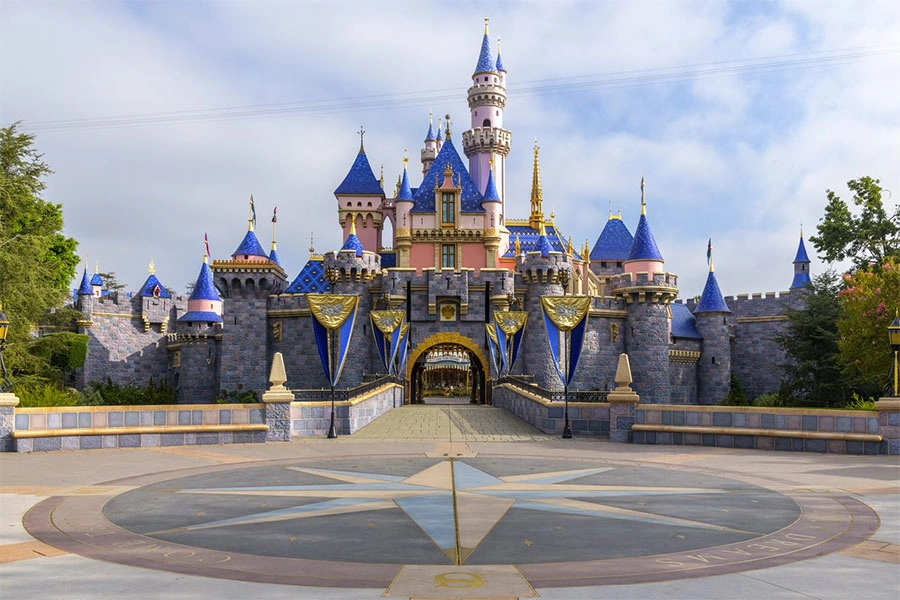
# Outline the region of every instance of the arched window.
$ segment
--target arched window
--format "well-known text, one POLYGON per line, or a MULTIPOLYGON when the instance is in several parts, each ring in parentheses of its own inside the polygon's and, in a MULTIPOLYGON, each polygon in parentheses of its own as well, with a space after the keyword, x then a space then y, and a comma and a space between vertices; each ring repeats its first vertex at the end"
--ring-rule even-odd
POLYGON ((483 122, 483 127, 490 127, 491 125, 491 123, 489 119, 485 119, 483 122))

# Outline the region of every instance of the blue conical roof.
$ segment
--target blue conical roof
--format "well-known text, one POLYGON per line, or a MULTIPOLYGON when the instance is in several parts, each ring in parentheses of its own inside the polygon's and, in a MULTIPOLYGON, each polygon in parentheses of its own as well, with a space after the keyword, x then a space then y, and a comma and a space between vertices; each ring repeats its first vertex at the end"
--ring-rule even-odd
POLYGON ((84 294, 88 295, 92 295, 93 291, 87 272, 86 267, 84 270, 82 279, 78 289, 78 294, 80 295, 84 294))
POLYGON ((694 313, 718 312, 731 313, 725 302, 716 279, 715 274, 712 270, 709 273, 700 301, 694 311, 694 313))
POLYGON ((506 70, 503 65, 501 55, 498 50, 496 65, 496 71, 499 72, 505 72, 506 70))
POLYGON ((241 255, 268 257, 268 253, 263 248, 253 230, 248 230, 239 247, 233 252, 232 256, 241 255))
POLYGON ((430 121, 428 131, 426 137, 424 141, 427 142, 431 141, 435 141, 435 136, 432 124, 430 121))
POLYGON ((482 202, 501 202, 498 192, 494 183, 492 171, 491 170, 486 186, 485 191, 482 202))
POLYGON ((611 217, 608 221, 596 242, 590 254, 590 260, 602 260, 623 261, 628 257, 634 238, 620 217, 611 217))
POLYGON ((363 252, 364 248, 361 242, 358 237, 355 233, 351 233, 347 238, 342 247, 340 251, 352 250, 356 251, 356 257, 361 257, 363 252))
POLYGON ((664 260, 659 250, 645 214, 641 214, 639 222, 626 261, 645 260, 651 260, 662 261, 664 260))
POLYGON ((270 251, 269 256, 269 260, 274 263, 280 266, 282 266, 276 249, 274 248, 270 251))
POLYGON ((795 258, 793 262, 796 263, 804 262, 809 263, 810 261, 806 251, 803 236, 801 235, 797 252, 795 258))
POLYGON ((379 182, 376 178, 367 159, 365 152, 361 146, 360 151, 346 176, 342 182, 334 192, 335 195, 346 194, 377 195, 383 195, 383 191, 379 182))
POLYGON ((431 213, 435 211, 435 187, 443 182, 444 172, 448 165, 453 169, 453 182, 459 184, 462 189, 461 212, 485 212, 481 206, 482 196, 469 174, 464 163, 455 148, 452 140, 448 139, 443 145, 413 197, 416 204, 412 211, 418 213, 431 213))
POLYGON ((141 288, 139 295, 142 297, 154 297, 154 291, 158 285, 159 289, 159 293, 158 296, 162 298, 171 298, 171 296, 162 283, 158 279, 155 274, 151 273, 141 288))
POLYGON ((436 136, 436 141, 442 141, 443 139, 443 133, 441 129, 439 128, 438 128, 436 136))
POLYGON ((491 51, 490 46, 490 41, 487 33, 485 33, 483 39, 478 61, 473 77, 478 74, 483 73, 497 73, 491 51))
POLYGON ((406 167, 404 167, 399 191, 396 200, 399 201, 413 201, 413 196, 412 191, 410 186, 406 167))
POLYGON ((201 267, 197 280, 190 296, 188 300, 205 300, 222 301, 213 282, 213 276, 211 270, 205 261, 201 267))
POLYGON ((810 276, 808 272, 796 272, 793 279, 790 288, 803 288, 812 283, 810 276))
POLYGON ((536 250, 540 252, 542 257, 549 257, 549 253, 554 250, 546 234, 543 234, 539 236, 536 246, 536 250))
POLYGON ((93 286, 103 286, 104 284, 103 280, 99 273, 100 272, 95 272, 92 277, 90 283, 93 286))

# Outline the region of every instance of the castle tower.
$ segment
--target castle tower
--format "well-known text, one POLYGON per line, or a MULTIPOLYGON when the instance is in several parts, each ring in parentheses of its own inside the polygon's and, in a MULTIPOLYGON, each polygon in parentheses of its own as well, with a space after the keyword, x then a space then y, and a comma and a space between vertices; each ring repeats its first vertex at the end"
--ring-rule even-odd
POLYGON ((92 312, 94 292, 87 273, 87 268, 85 267, 83 272, 83 276, 77 291, 77 299, 76 308, 82 313, 84 321, 90 321, 92 312))
POLYGON ((412 244, 412 219, 410 212, 415 204, 409 182, 407 171, 408 158, 404 157, 404 167, 399 189, 394 202, 396 213, 396 222, 394 246, 397 252, 397 266, 407 268, 410 264, 410 252, 412 244))
POLYGON ((553 250, 542 222, 535 250, 522 255, 517 256, 517 273, 528 287, 525 297, 524 310, 528 312, 528 326, 525 331, 522 346, 522 367, 526 373, 534 374, 536 384, 546 389, 560 391, 564 388, 548 349, 545 328, 541 325, 544 320, 540 297, 545 295, 560 296, 566 291, 562 284, 564 278, 571 284, 573 267, 566 253, 553 250))
POLYGON ((543 198, 539 159, 539 146, 535 140, 534 149, 533 181, 531 197, 531 210, 529 220, 530 226, 534 229, 540 229, 544 221, 544 216, 542 204, 543 198))
POLYGON ((625 351, 629 354, 634 382, 634 389, 640 396, 643 403, 668 403, 670 399, 669 360, 669 304, 677 295, 677 280, 671 275, 664 272, 664 262, 654 239, 646 214, 645 183, 642 177, 641 188, 642 214, 630 249, 624 265, 624 273, 611 277, 608 283, 609 293, 625 300, 628 314, 625 330, 625 351))
POLYGON ((212 272, 208 264, 208 256, 204 254, 203 262, 195 284, 187 304, 187 312, 179 318, 176 324, 177 337, 167 345, 170 355, 169 365, 172 372, 171 381, 179 403, 214 403, 220 386, 219 380, 223 316, 223 302, 216 289, 212 272))
POLYGON ((277 206, 275 206, 273 212, 272 222, 273 226, 273 231, 271 249, 269 255, 269 260, 277 265, 282 266, 277 251, 276 244, 277 222, 277 206))
POLYGON ((805 288, 811 281, 809 268, 811 262, 806 252, 802 228, 800 238, 798 249, 793 263, 794 269, 794 276, 790 287, 792 290, 796 288, 805 288))
POLYGON ((481 204, 485 211, 483 240, 486 258, 485 265, 489 268, 496 268, 499 248, 502 240, 500 223, 502 207, 502 202, 495 186, 492 173, 489 173, 487 184, 481 204))
POLYGON ((468 103, 471 115, 471 128, 463 133, 463 147, 465 155, 469 158, 469 172, 478 189, 486 189, 487 180, 491 173, 491 160, 494 164, 494 182, 501 199, 501 226, 503 222, 502 215, 507 214, 505 209, 506 189, 506 159, 511 147, 511 132, 503 128, 503 113, 506 101, 506 70, 500 71, 502 60, 498 66, 491 54, 488 26, 486 18, 484 35, 477 65, 472 76, 473 85, 468 89, 468 103))
POLYGON ((621 212, 615 216, 610 209, 609 218, 594 246, 590 251, 590 268, 595 274, 606 276, 615 275, 624 271, 624 262, 628 257, 634 239, 621 217, 621 212))
POLYGON ((727 317, 731 312, 725 302, 716 279, 712 257, 712 245, 710 241, 709 274, 701 298, 694 311, 696 329, 703 338, 701 353, 697 366, 697 380, 698 400, 699 404, 716 404, 729 394, 731 383, 731 345, 727 317))
POLYGON ((374 252, 381 250, 381 236, 384 216, 382 212, 385 196, 382 185, 374 175, 364 150, 363 139, 365 130, 360 128, 360 150, 345 178, 334 192, 338 205, 338 217, 346 239, 350 232, 350 217, 353 216, 359 239, 367 250, 374 252))
POLYGON ((421 153, 422 173, 424 178, 434 161, 439 150, 433 127, 432 116, 430 113, 429 118, 429 126, 421 153))
POLYGON ((248 219, 248 229, 241 243, 228 260, 215 260, 211 268, 216 288, 221 294, 228 309, 223 325, 227 335, 222 339, 221 352, 220 385, 223 390, 239 392, 251 390, 261 395, 268 388, 267 355, 267 304, 269 295, 280 293, 286 286, 286 274, 281 266, 271 261, 268 254, 262 247, 255 233, 255 218, 248 219))
POLYGON ((92 277, 90 282, 92 289, 93 296, 96 298, 102 298, 102 290, 104 283, 103 279, 99 273, 99 267, 98 262, 95 266, 95 271, 92 277))

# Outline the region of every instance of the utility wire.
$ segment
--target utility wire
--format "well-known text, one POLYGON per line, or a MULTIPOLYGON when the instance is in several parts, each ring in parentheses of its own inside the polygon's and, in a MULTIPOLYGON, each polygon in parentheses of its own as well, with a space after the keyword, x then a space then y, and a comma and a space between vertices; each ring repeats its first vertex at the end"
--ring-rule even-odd
MULTIPOLYGON (((900 57, 900 48, 854 48, 842 50, 683 66, 654 68, 605 74, 585 75, 527 81, 509 86, 509 92, 519 97, 574 94, 590 90, 615 89, 676 83, 732 75, 761 75, 790 70, 821 68, 871 59, 900 57)), ((26 122, 28 128, 35 131, 76 130, 209 122, 315 114, 326 114, 367 111, 392 107, 419 106, 455 100, 459 97, 458 88, 418 92, 388 93, 344 98, 178 111, 116 115, 112 116, 26 122)))

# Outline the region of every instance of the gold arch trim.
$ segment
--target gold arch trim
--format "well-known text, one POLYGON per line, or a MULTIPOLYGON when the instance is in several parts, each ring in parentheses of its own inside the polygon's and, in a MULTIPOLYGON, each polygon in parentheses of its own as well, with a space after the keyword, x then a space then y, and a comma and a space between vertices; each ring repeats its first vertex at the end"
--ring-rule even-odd
POLYGON ((412 370, 414 365, 419 358, 434 347, 443 344, 451 344, 460 346, 472 352, 480 362, 485 374, 486 381, 490 381, 490 372, 488 365, 487 359, 480 345, 470 338, 462 335, 456 332, 450 332, 446 333, 439 333, 428 337, 418 344, 407 361, 407 380, 411 380, 412 370))

